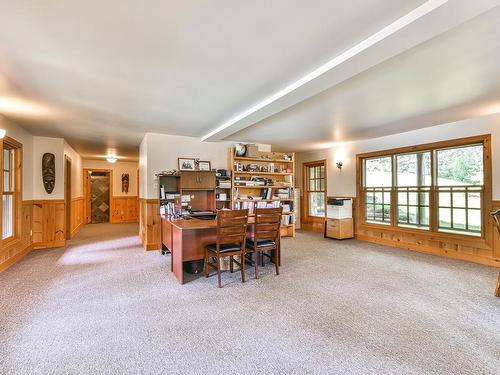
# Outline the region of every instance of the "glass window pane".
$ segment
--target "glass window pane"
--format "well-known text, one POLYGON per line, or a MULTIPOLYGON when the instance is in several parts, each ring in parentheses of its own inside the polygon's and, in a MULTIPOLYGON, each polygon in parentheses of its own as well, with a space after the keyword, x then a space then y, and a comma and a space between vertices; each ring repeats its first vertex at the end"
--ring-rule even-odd
POLYGON ((452 195, 453 202, 453 206, 456 207, 461 208, 465 208, 465 193, 461 192, 454 192, 452 195))
POLYGON ((418 196, 417 192, 409 192, 409 199, 408 204, 412 205, 416 205, 418 204, 417 197, 418 196))
POLYGON ((451 209, 447 208, 439 208, 439 226, 445 228, 451 228, 451 209))
POLYGON ((484 176, 483 173, 483 146, 481 145, 463 147, 439 150, 437 152, 437 167, 438 185, 443 186, 460 186, 483 185, 484 176))
POLYGON ((376 192, 374 193, 375 199, 375 203, 382 204, 383 202, 383 193, 381 192, 376 192))
POLYGON ((373 203, 374 201, 374 193, 372 192, 366 192, 366 198, 365 198, 367 203, 373 203))
POLYGON ((481 211, 479 210, 468 210, 468 218, 469 230, 477 231, 481 231, 481 211))
POLYGON ((316 178, 316 168, 314 167, 310 167, 309 170, 309 178, 312 179, 316 178))
POLYGON ((396 159, 397 165, 397 182, 398 186, 431 186, 431 156, 430 152, 422 152, 424 153, 407 154, 397 155, 396 159))
POLYGON ((419 208, 410 206, 408 209, 408 213, 409 223, 414 224, 418 224, 418 209, 419 208))
POLYGON ((419 194, 419 198, 420 200, 419 205, 424 206, 428 206, 430 202, 429 201, 429 192, 420 192, 419 194))
POLYGON ((421 208, 420 209, 420 217, 421 225, 424 225, 429 226, 429 207, 423 207, 421 208))
POLYGON ((366 219, 369 220, 374 220, 374 205, 370 204, 366 206, 366 219))
POLYGON ((10 163, 10 157, 9 159, 10 154, 9 150, 5 149, 3 149, 3 169, 8 171, 10 163))
POLYGON ((451 207, 451 193, 449 192, 440 192, 439 195, 439 206, 442 207, 451 207))
POLYGON ((379 158, 365 159, 364 162, 364 181, 366 187, 388 187, 392 186, 392 172, 391 157, 383 157, 379 158))
POLYGON ((312 216, 319 216, 324 217, 325 215, 324 205, 325 205, 324 197, 325 195, 324 193, 316 192, 310 192, 309 195, 309 215, 312 216))
POLYGON ((375 207, 375 220, 382 221, 383 221, 384 215, 383 205, 379 204, 376 204, 375 207))
POLYGON ((462 229, 466 229, 466 210, 464 209, 453 209, 453 228, 462 229))
POLYGON ((398 221, 400 222, 407 223, 408 221, 408 210, 406 206, 399 206, 398 209, 398 221))
POLYGON ((481 196, 479 192, 475 192, 473 193, 468 193, 468 204, 469 208, 481 208, 481 196))
POLYGON ((4 184, 3 191, 5 192, 9 192, 10 190, 9 184, 10 180, 10 173, 4 171, 3 174, 3 186, 4 184))
POLYGON ((13 195, 3 195, 3 199, 2 224, 2 239, 8 238, 13 236, 13 195))
POLYGON ((407 204, 407 193, 405 192, 399 192, 398 195, 398 204, 407 204))
POLYGON ((386 203, 387 204, 391 202, 391 193, 389 192, 385 192, 383 193, 383 197, 384 203, 386 203))

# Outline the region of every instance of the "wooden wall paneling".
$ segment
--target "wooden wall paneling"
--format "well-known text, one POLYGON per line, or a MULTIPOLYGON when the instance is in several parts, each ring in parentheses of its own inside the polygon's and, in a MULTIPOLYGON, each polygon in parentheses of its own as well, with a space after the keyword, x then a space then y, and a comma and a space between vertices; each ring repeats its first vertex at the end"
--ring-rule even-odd
POLYGON ((64 200, 38 200, 33 202, 33 218, 32 222, 33 236, 33 246, 35 249, 44 248, 60 247, 65 245, 65 205, 64 200))
POLYGON ((30 252, 33 248, 31 235, 32 217, 33 201, 23 201, 22 204, 21 221, 19 237, 18 241, 13 242, 7 246, 2 246, 0 249, 0 272, 1 272, 17 262, 30 252))
POLYGON ((134 222, 138 221, 139 202, 137 197, 129 197, 126 196, 122 197, 111 197, 111 204, 110 221, 111 223, 134 222))
POLYGON ((72 198, 71 205, 72 205, 71 212, 71 223, 70 228, 71 238, 75 236, 84 224, 84 198, 82 197, 72 198))
POLYGON ((140 224, 140 236, 143 246, 146 250, 159 250, 161 247, 161 221, 159 211, 159 199, 140 199, 140 216, 139 220, 140 224))

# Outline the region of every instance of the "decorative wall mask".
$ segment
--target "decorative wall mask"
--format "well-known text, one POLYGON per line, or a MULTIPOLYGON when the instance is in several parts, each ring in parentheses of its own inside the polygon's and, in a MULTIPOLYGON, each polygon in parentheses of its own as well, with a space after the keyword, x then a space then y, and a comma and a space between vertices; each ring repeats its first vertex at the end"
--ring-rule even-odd
POLYGON ((42 175, 44 187, 47 193, 50 194, 52 193, 55 186, 55 155, 51 153, 45 153, 42 158, 42 175))
POLYGON ((129 174, 127 173, 123 174, 122 175, 122 192, 127 193, 128 193, 129 187, 129 174))

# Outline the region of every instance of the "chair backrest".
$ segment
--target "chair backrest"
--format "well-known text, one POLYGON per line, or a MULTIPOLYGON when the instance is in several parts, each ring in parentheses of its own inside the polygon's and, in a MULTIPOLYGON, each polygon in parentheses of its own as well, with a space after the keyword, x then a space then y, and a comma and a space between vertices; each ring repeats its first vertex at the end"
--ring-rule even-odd
POLYGON ((217 244, 238 244, 244 246, 246 238, 248 219, 248 209, 243 209, 241 210, 222 210, 217 213, 217 244))
POLYGON ((282 217, 282 213, 283 207, 277 208, 260 208, 256 209, 255 216, 255 220, 254 237, 256 241, 262 239, 271 240, 277 242, 280 238, 280 229, 282 217))

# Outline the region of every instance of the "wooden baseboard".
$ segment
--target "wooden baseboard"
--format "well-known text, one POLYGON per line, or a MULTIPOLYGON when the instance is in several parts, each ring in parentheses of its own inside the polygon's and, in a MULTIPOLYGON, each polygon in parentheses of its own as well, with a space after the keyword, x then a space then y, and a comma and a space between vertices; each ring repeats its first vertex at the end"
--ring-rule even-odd
POLYGON ((71 231, 70 237, 73 238, 80 230, 84 224, 82 221, 78 226, 71 231))
POLYGON ((40 249, 45 249, 52 248, 63 247, 66 245, 66 241, 64 240, 59 240, 61 241, 42 242, 33 243, 33 249, 37 250, 40 249))
POLYGON ((435 248, 424 248, 416 246, 411 246, 408 244, 403 245, 399 243, 396 244, 393 240, 386 240, 379 238, 375 238, 371 236, 356 234, 355 238, 359 240, 383 245, 399 249, 407 250, 412 251, 444 257, 465 261, 496 267, 500 267, 500 260, 490 259, 484 257, 461 253, 459 252, 453 252, 445 249, 439 250, 435 248))
POLYGON ((148 251, 159 250, 161 247, 161 245, 159 244, 143 244, 144 249, 148 251))
POLYGON ((33 244, 29 245, 23 250, 7 260, 0 264, 0 272, 4 271, 19 261, 33 250, 33 244))

